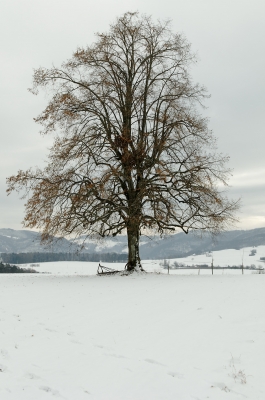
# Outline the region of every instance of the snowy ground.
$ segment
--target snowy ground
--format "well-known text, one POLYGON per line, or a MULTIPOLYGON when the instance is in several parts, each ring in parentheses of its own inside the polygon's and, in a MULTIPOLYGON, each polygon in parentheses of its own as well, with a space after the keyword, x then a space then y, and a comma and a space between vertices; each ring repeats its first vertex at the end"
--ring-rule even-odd
MULTIPOLYGON (((265 314, 263 308, 265 300, 265 276, 251 273, 242 275, 237 271, 228 274, 204 275, 177 274, 173 275, 154 274, 123 276, 95 276, 97 263, 40 263, 39 271, 51 269, 50 274, 1 274, 0 282, 0 400, 62 399, 75 400, 91 399, 96 400, 149 400, 238 399, 265 400, 264 372, 265 368, 265 314)), ((159 262, 145 262, 145 268, 159 270, 159 262)))

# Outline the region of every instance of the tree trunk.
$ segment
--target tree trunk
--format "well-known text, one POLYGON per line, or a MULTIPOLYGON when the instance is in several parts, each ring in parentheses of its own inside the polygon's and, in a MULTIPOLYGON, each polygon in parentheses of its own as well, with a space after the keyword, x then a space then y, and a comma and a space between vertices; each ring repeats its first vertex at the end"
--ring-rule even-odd
POLYGON ((128 248, 128 263, 126 264, 126 268, 128 271, 139 270, 143 271, 141 264, 139 252, 139 227, 137 226, 131 226, 127 228, 128 248))

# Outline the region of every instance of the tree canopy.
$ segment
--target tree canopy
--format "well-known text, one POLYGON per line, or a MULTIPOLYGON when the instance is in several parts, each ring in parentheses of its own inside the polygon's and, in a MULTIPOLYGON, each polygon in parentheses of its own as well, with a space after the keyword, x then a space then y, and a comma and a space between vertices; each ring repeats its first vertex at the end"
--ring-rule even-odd
POLYGON ((107 33, 97 34, 95 42, 86 48, 78 48, 71 58, 59 68, 40 68, 34 71, 32 93, 37 94, 39 89, 45 88, 51 95, 47 107, 35 120, 42 125, 44 134, 55 133, 54 144, 50 151, 48 165, 43 169, 28 169, 8 178, 8 193, 14 190, 24 190, 24 196, 29 195, 26 205, 24 226, 41 229, 44 242, 52 236, 80 235, 95 236, 117 235, 126 232, 128 237, 128 270, 141 268, 139 252, 139 234, 148 228, 160 233, 173 232, 178 228, 187 233, 191 230, 206 230, 217 234, 233 222, 238 203, 228 199, 222 189, 227 183, 230 172, 226 165, 228 158, 215 152, 215 140, 207 125, 207 120, 198 114, 197 109, 207 94, 203 87, 193 82, 189 74, 189 68, 195 60, 189 44, 183 35, 172 32, 169 22, 153 22, 151 17, 128 12, 116 20, 107 33))

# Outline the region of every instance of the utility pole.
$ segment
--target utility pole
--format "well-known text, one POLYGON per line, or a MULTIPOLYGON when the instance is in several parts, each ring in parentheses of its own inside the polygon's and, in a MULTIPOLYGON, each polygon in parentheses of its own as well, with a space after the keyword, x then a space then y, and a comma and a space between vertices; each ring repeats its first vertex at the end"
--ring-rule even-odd
POLYGON ((244 256, 244 251, 243 249, 242 260, 242 274, 244 274, 243 260, 244 256))
POLYGON ((211 267, 212 269, 212 276, 213 274, 213 257, 212 259, 211 267))

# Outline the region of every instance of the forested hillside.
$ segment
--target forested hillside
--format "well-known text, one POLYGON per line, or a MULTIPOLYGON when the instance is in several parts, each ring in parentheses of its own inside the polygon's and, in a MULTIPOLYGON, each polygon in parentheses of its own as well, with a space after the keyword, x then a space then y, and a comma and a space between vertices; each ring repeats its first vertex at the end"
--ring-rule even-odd
MULTIPOLYGON (((90 239, 85 241, 83 248, 78 252, 78 244, 65 239, 64 238, 50 247, 45 247, 40 244, 39 235, 35 232, 23 230, 0 229, 0 253, 2 253, 2 259, 9 262, 19 263, 18 259, 22 262, 34 262, 63 260, 74 261, 82 260, 87 261, 125 261, 127 250, 127 240, 125 236, 111 237, 96 241, 90 239), (32 253, 27 255, 21 253, 32 253)), ((142 259, 154 259, 184 257, 193 254, 199 254, 210 251, 215 251, 225 249, 237 249, 254 246, 265 245, 265 228, 260 228, 246 231, 240 230, 229 231, 220 235, 213 240, 209 235, 201 237, 192 233, 187 235, 183 233, 179 233, 162 238, 157 236, 151 237, 142 235, 140 242, 140 251, 142 259)), ((78 241, 79 245, 84 242, 81 236, 78 241)))

